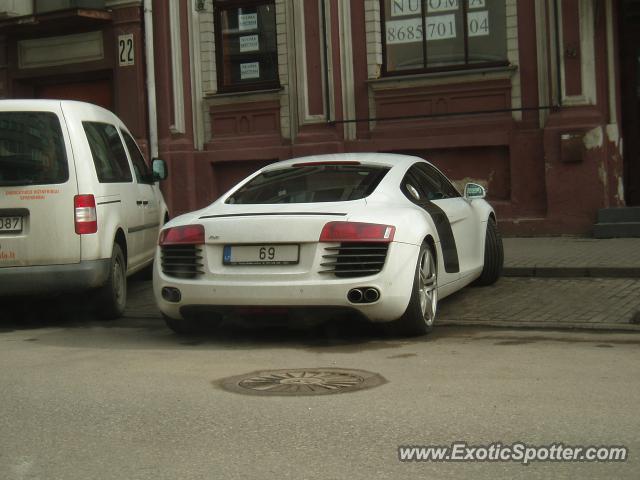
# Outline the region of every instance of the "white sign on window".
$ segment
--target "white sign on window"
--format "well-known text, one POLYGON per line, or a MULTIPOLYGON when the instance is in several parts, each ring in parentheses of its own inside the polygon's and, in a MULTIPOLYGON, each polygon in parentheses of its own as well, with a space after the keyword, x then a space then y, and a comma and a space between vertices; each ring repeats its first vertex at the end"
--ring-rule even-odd
POLYGON ((427 35, 427 41, 444 40, 454 38, 456 37, 456 21, 454 13, 447 15, 442 15, 430 17, 427 17, 426 21, 427 35))
POLYGON ((240 64, 240 74, 241 80, 255 79, 260 77, 260 69, 259 62, 252 62, 250 63, 246 63, 240 64))
MULTIPOLYGON (((391 16, 393 17, 397 16, 420 15, 422 11, 422 0, 391 0, 391 16)), ((457 10, 459 7, 459 0, 427 0, 427 13, 436 13, 457 10)), ((470 2, 475 3, 482 2, 483 6, 485 0, 467 0, 470 2)), ((473 8, 478 8, 475 4, 473 8)))
MULTIPOLYGON (((387 45, 401 44, 418 42, 422 42, 423 38, 423 26, 421 17, 412 19, 388 21, 385 25, 386 29, 386 41, 387 45)), ((456 38, 456 20, 454 14, 429 17, 426 18, 427 37, 427 41, 435 41, 456 38)))
POLYGON ((485 1, 487 0, 468 0, 468 5, 469 9, 480 8, 485 8, 485 1))
POLYGON ((238 20, 239 30, 241 31, 254 30, 258 28, 257 13, 253 13, 249 14, 238 14, 238 20))
POLYGON ((469 37, 486 36, 490 34, 489 21, 488 11, 486 9, 485 11, 469 12, 467 17, 468 19, 468 33, 469 37))
POLYGON ((411 43, 416 42, 422 42, 423 36, 423 27, 421 18, 414 18, 412 19, 389 21, 385 23, 386 31, 386 41, 387 45, 411 43))
POLYGON ((243 36, 239 38, 239 44, 240 52, 250 52, 259 50, 259 39, 258 35, 250 35, 248 36, 243 36))
POLYGON ((416 15, 420 15, 422 11, 422 0, 391 0, 391 16, 394 17, 399 16, 416 15))
POLYGON ((455 10, 459 8, 458 0, 427 0, 427 14, 443 12, 455 10))

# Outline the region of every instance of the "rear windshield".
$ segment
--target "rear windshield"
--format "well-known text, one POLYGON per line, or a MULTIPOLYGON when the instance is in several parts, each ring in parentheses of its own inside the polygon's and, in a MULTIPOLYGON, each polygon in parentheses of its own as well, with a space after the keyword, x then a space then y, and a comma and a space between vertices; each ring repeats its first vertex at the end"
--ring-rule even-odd
POLYGON ((314 165, 310 166, 291 167, 263 172, 254 178, 227 199, 225 203, 234 204, 282 204, 332 202, 354 200, 363 198, 371 194, 388 171, 389 167, 353 165, 314 165))
POLYGON ((68 181, 68 166, 60 124, 58 118, 54 113, 46 112, 0 112, 0 186, 13 186, 47 184, 59 184, 68 181))

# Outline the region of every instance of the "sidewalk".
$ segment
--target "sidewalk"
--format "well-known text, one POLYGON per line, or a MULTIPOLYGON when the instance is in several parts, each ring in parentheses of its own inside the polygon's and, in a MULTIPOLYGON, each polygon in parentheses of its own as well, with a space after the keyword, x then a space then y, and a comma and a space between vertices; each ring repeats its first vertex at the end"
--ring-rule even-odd
POLYGON ((535 328, 607 330, 640 331, 640 279, 622 278, 549 278, 531 277, 525 278, 503 277, 495 285, 488 287, 468 287, 440 301, 436 323, 440 324, 535 328))
POLYGON ((540 237, 536 238, 504 238, 505 263, 504 276, 543 277, 608 277, 623 278, 627 277, 640 278, 640 238, 597 239, 580 237, 540 237))
POLYGON ((504 276, 495 286, 480 288, 467 288, 440 302, 437 323, 444 324, 542 328, 580 328, 604 330, 623 330, 640 331, 640 238, 598 239, 578 237, 540 237, 536 238, 504 238, 505 263, 504 276))

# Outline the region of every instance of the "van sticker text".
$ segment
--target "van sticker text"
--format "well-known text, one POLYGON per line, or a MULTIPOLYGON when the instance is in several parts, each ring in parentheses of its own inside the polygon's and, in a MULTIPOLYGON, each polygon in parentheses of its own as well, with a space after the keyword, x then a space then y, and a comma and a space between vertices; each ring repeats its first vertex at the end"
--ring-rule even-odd
POLYGON ((42 188, 38 189, 14 190, 5 192, 5 196, 18 196, 20 200, 44 200, 46 197, 46 195, 55 195, 60 193, 59 189, 42 188))
POLYGON ((11 251, 0 251, 0 261, 4 261, 15 260, 16 256, 15 252, 11 251))

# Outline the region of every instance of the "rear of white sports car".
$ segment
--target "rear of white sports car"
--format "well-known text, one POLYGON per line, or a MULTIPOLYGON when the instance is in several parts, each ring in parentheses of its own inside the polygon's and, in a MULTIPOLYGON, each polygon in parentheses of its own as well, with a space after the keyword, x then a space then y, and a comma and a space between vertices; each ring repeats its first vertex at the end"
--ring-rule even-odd
POLYGON ((399 241, 392 211, 367 202, 366 198, 375 190, 390 168, 378 165, 362 165, 354 163, 338 164, 294 164, 259 174, 241 187, 205 209, 179 217, 166 225, 161 233, 154 271, 154 291, 157 303, 174 331, 194 317, 214 319, 222 314, 235 311, 242 313, 278 311, 300 311, 320 315, 336 312, 359 312, 371 321, 382 322, 396 320, 405 313, 411 297, 420 245, 413 242, 399 241))

